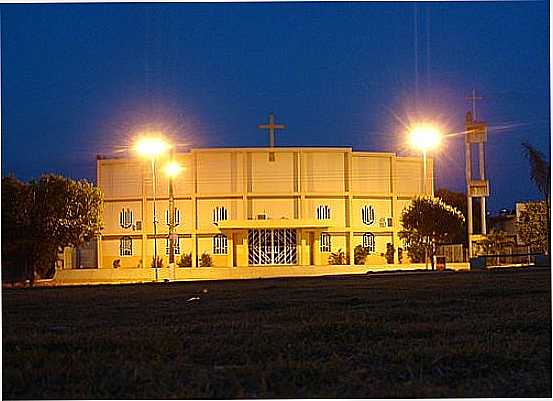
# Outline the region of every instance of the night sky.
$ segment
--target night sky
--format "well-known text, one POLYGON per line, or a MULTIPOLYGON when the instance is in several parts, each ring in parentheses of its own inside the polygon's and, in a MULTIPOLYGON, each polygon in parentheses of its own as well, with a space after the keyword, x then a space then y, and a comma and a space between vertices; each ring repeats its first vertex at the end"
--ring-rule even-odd
MULTIPOLYGON (((490 125, 487 149, 487 172, 491 187, 490 211, 513 206, 516 201, 540 198, 529 179, 528 163, 522 155, 520 143, 526 139, 550 158, 549 3, 535 2, 391 3, 360 2, 348 3, 101 4, 1 5, 2 119, 2 175, 12 173, 25 181, 50 171, 76 178, 95 179, 95 155, 99 154, 123 154, 133 136, 145 130, 162 130, 183 148, 192 147, 267 146, 267 133, 256 128, 272 111, 289 129, 277 133, 277 146, 350 146, 357 150, 390 151, 404 155, 415 154, 406 148, 405 123, 426 119, 437 121, 449 134, 462 132, 465 114, 471 107, 465 98, 474 88, 484 99, 477 103, 478 116, 490 125)), ((436 187, 465 191, 463 137, 450 135, 436 155, 436 187)))

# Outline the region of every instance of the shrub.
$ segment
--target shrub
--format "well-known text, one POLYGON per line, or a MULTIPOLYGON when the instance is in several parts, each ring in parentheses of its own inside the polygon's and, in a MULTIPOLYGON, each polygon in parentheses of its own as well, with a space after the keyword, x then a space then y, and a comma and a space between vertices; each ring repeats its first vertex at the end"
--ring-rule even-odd
POLYGON ((120 259, 115 259, 112 264, 113 268, 119 268, 121 266, 121 262, 120 259))
POLYGON ((179 260, 177 264, 177 266, 183 268, 192 266, 192 254, 190 253, 188 254, 183 254, 179 260))
POLYGON ((330 254, 328 261, 330 265, 342 265, 347 264, 347 259, 345 253, 340 249, 337 250, 339 251, 330 254))
POLYGON ((202 267, 211 267, 212 265, 212 259, 210 255, 208 253, 204 252, 201 256, 200 265, 202 267))
POLYGON ((163 266, 163 259, 159 256, 157 256, 157 260, 155 257, 152 257, 152 259, 150 267, 153 268, 162 268, 163 266))
POLYGON ((387 243, 386 246, 386 255, 385 253, 387 264, 393 264, 394 262, 394 256, 395 250, 392 244, 391 243, 387 243))
POLYGON ((369 250, 361 245, 357 245, 354 250, 354 263, 357 265, 363 265, 365 262, 366 257, 370 254, 369 250))

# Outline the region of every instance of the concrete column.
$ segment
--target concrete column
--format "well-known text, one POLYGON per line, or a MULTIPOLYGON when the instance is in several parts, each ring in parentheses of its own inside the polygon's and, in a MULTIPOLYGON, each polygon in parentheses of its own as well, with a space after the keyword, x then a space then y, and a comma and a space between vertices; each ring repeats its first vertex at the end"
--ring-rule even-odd
POLYGON ((350 229, 348 233, 348 238, 349 258, 349 264, 350 266, 354 266, 355 262, 354 257, 354 234, 352 230, 350 229))
POLYGON ((483 180, 485 179, 485 169, 484 150, 484 143, 480 142, 478 146, 479 146, 479 171, 480 179, 483 180))
POLYGON ((317 266, 322 264, 321 258, 320 245, 320 238, 321 232, 315 229, 314 234, 313 255, 313 260, 315 265, 317 266))
POLYGON ((98 235, 97 240, 96 247, 97 245, 97 268, 99 269, 103 268, 103 250, 102 248, 103 246, 102 234, 98 235))
POLYGON ((472 178, 472 171, 471 148, 471 144, 465 141, 465 158, 466 170, 467 196, 467 227, 468 243, 469 257, 472 257, 472 239, 473 229, 472 206, 472 198, 470 195, 470 185, 472 178))
POLYGON ((400 223, 400 212, 396 210, 397 208, 397 200, 396 189, 394 185, 394 179, 396 172, 396 156, 394 155, 390 157, 390 190, 391 200, 390 204, 392 221, 392 244, 395 250, 394 255, 394 264, 399 264, 398 249, 401 244, 398 234, 400 223))
POLYGON ((227 235, 227 244, 228 250, 227 263, 228 267, 234 267, 234 239, 233 241, 234 234, 235 233, 231 232, 227 235))
POLYGON ((481 233, 482 235, 486 235, 487 233, 486 220, 486 197, 482 197, 480 198, 481 206, 481 233))

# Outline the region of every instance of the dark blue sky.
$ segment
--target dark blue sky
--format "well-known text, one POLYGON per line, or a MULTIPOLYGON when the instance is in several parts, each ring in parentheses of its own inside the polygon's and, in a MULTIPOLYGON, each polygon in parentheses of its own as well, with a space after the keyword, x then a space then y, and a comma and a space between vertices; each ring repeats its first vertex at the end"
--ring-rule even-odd
MULTIPOLYGON (((401 120, 435 119, 451 133, 462 131, 465 112, 470 108, 465 98, 474 88, 485 98, 478 103, 478 115, 491 125, 487 150, 487 171, 491 184, 490 210, 514 206, 515 201, 539 197, 528 177, 528 163, 522 156, 520 142, 526 139, 550 157, 549 5, 545 2, 378 3, 346 3, 103 4, 1 5, 2 117, 2 175, 13 173, 25 180, 49 171, 77 178, 95 179, 95 154, 111 154, 125 148, 134 134, 147 128, 163 130, 180 143, 193 147, 266 146, 267 134, 255 128, 272 112, 289 128, 277 135, 277 146, 351 146, 355 149, 407 153, 401 120)), ((464 158, 462 137, 449 138, 436 157, 437 187, 464 191, 464 158)))

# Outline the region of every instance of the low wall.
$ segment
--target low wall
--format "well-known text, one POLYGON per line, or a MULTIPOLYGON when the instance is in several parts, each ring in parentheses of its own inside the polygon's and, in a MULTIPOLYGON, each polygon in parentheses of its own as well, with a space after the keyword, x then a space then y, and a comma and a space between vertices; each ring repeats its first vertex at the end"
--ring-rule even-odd
MULTIPOLYGON (((283 277, 301 277, 356 274, 364 274, 371 272, 422 270, 426 268, 424 264, 417 264, 401 265, 392 265, 369 266, 357 265, 353 266, 345 265, 305 266, 271 266, 233 267, 187 268, 170 267, 157 269, 157 279, 155 269, 147 268, 125 269, 93 269, 57 270, 53 279, 41 284, 50 286, 63 285, 137 283, 160 281, 186 281, 209 280, 244 279, 272 278, 283 277)), ((447 265, 448 269, 457 270, 469 270, 468 263, 454 263, 447 265)))

